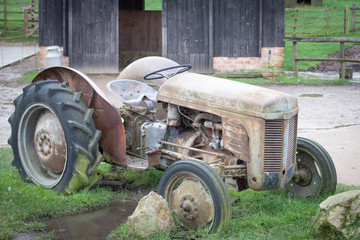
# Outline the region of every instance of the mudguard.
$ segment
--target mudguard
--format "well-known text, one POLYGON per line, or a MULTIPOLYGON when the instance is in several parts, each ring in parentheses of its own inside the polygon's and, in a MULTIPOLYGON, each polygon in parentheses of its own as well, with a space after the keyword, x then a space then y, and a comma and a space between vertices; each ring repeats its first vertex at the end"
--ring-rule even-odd
POLYGON ((94 110, 93 119, 95 123, 96 129, 101 130, 102 135, 99 141, 99 144, 102 148, 107 161, 115 164, 126 165, 126 147, 124 125, 123 127, 122 119, 119 113, 109 101, 99 87, 88 77, 84 74, 74 69, 66 67, 52 67, 44 70, 37 75, 33 80, 33 82, 50 79, 59 81, 60 83, 64 82, 68 82, 70 88, 77 92, 82 91, 82 99, 88 108, 93 108, 94 110))

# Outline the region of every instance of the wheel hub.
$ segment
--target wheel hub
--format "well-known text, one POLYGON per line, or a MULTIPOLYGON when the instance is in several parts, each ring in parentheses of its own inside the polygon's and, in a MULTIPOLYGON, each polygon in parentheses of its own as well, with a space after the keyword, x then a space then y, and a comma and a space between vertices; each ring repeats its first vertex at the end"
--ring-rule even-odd
POLYGON ((305 187, 303 186, 308 186, 312 181, 312 173, 310 169, 305 165, 301 164, 298 164, 298 170, 296 173, 296 177, 295 175, 294 182, 295 182, 299 185, 305 187))
POLYGON ((181 184, 172 192, 172 196, 173 196, 171 205, 172 210, 176 213, 181 223, 183 223, 187 228, 192 229, 201 226, 205 226, 213 220, 214 216, 214 203, 210 194, 200 181, 193 179, 188 178, 183 180, 181 184))
POLYGON ((37 156, 45 170, 45 171, 49 170, 54 173, 59 174, 63 172, 64 167, 66 159, 66 145, 64 133, 61 124, 56 116, 49 110, 44 110, 40 115, 37 122, 34 135, 34 143, 35 149, 37 156))
POLYGON ((196 218, 198 214, 198 206, 197 202, 194 198, 194 197, 189 194, 185 194, 187 195, 183 195, 180 200, 180 211, 182 215, 186 218, 190 220, 196 218))
POLYGON ((36 147, 38 156, 42 159, 41 160, 47 159, 51 154, 53 150, 51 143, 51 140, 48 132, 42 130, 42 131, 37 132, 37 133, 35 136, 36 147))

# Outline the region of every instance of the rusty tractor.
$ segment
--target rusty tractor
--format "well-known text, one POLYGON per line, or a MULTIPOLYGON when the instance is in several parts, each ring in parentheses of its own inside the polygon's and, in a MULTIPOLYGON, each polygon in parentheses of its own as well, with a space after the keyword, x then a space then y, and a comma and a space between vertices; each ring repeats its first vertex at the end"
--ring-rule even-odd
POLYGON ((187 229, 202 227, 212 230, 226 229, 230 221, 230 203, 227 187, 240 191, 249 188, 260 191, 281 188, 294 196, 307 198, 325 192, 334 193, 337 183, 336 172, 333 162, 326 150, 316 142, 308 139, 297 137, 298 105, 296 97, 263 88, 233 81, 189 72, 191 66, 178 64, 162 57, 148 57, 131 63, 121 74, 120 79, 110 82, 106 87, 125 104, 117 109, 93 81, 79 71, 64 67, 52 67, 40 72, 14 101, 15 111, 9 119, 12 129, 10 140, 14 155, 13 164, 24 179, 59 192, 70 193, 82 188, 91 186, 99 179, 95 171, 101 160, 139 170, 154 167, 165 171, 158 185, 158 191, 168 202, 177 222, 187 229), (159 79, 162 83, 158 92, 142 79, 149 80, 159 79))

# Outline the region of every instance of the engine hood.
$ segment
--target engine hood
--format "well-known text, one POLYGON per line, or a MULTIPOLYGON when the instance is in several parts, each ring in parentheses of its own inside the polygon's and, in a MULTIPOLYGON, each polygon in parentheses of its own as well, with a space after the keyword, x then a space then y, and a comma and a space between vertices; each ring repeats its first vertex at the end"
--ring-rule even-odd
POLYGON ((208 109, 213 111, 224 111, 246 115, 266 119, 288 119, 298 113, 298 106, 297 99, 290 95, 264 88, 230 80, 192 73, 183 73, 175 76, 166 81, 161 87, 158 93, 157 100, 195 109, 202 110, 208 109))

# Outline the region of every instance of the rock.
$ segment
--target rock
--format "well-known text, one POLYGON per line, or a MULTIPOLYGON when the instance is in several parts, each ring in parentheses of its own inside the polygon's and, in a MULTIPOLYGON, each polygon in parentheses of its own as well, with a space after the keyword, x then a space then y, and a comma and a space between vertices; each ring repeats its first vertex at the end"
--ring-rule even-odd
POLYGON ((324 201, 320 204, 320 208, 314 218, 314 221, 312 226, 314 231, 315 235, 327 238, 334 239, 342 238, 351 239, 360 239, 360 190, 352 190, 335 195, 330 197, 324 201))
POLYGON ((128 219, 127 225, 129 230, 129 234, 145 238, 155 233, 164 232, 171 230, 175 231, 176 229, 174 222, 169 209, 168 205, 166 201, 163 197, 152 191, 146 196, 141 199, 138 204, 134 212, 128 219))

